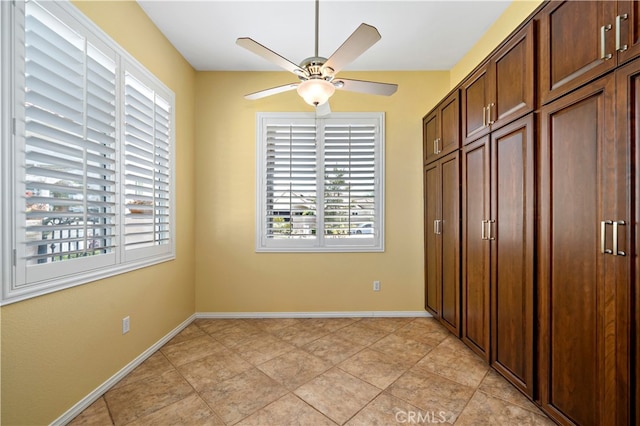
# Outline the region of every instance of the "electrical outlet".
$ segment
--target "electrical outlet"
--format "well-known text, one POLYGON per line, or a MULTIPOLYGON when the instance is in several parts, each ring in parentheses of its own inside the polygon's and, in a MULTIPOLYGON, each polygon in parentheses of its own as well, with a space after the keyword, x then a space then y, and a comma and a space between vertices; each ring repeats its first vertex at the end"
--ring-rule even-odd
POLYGON ((373 281, 373 291, 380 291, 380 281, 373 281))
POLYGON ((122 334, 125 334, 129 332, 130 330, 130 317, 128 316, 122 319, 122 334))

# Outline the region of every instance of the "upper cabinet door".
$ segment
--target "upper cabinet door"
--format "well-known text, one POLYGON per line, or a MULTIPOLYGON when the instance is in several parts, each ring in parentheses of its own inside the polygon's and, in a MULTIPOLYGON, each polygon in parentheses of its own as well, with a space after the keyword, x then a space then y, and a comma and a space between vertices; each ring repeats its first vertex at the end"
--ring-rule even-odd
POLYGON ((460 115, 459 98, 459 92, 455 91, 434 108, 432 111, 423 118, 423 141, 424 163, 427 164, 456 150, 460 147, 460 126, 459 119, 460 115))
POLYGON ((574 89, 615 68, 617 64, 615 49, 615 2, 603 1, 555 1, 550 3, 540 12, 540 68, 539 72, 540 90, 540 103, 544 104, 574 89))
POLYGON ((615 19, 615 40, 616 44, 615 47, 618 53, 618 63, 626 62, 640 55, 640 2, 636 1, 619 1, 617 12, 615 19))
POLYGON ((470 76, 461 86, 462 94, 462 115, 464 144, 470 143, 492 131, 497 129, 535 110, 535 61, 534 26, 531 22, 516 34, 490 58, 487 63, 470 76))
POLYGON ((436 109, 431 112, 423 118, 423 154, 424 164, 428 164, 435 159, 438 158, 436 148, 436 140, 439 134, 438 127, 438 114, 436 109))
POLYGON ((531 112, 535 109, 534 76, 535 63, 534 34, 534 25, 530 23, 518 33, 503 47, 492 56, 491 63, 492 78, 495 88, 495 92, 490 94, 489 111, 489 121, 492 131, 510 122, 531 112))
POLYGON ((464 82, 461 87, 462 109, 462 120, 463 142, 466 144, 476 140, 480 137, 486 135, 490 130, 488 119, 488 109, 490 106, 489 97, 491 82, 489 74, 489 63, 479 69, 464 82))

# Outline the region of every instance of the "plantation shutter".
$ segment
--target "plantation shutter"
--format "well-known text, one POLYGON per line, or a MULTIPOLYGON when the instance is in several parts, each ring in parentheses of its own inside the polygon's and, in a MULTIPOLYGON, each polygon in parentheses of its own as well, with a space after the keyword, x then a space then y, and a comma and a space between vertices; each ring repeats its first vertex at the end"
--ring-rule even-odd
POLYGON ((378 177, 376 173, 376 126, 372 124, 356 124, 327 122, 324 127, 324 232, 326 238, 342 238, 346 237, 373 238, 376 233, 376 186, 378 177))
POLYGON ((62 261, 114 252, 116 192, 116 72, 115 53, 109 49, 98 47, 35 2, 26 2, 25 9, 24 44, 25 48, 24 113, 25 139, 25 193, 26 247, 21 251, 26 266, 62 261))
POLYGON ((125 76, 124 136, 125 212, 125 226, 124 237, 126 250, 130 250, 169 244, 170 240, 170 180, 169 176, 171 135, 170 131, 172 114, 169 102, 131 73, 126 71, 125 76))
POLYGON ((307 123, 293 124, 269 124, 266 128, 266 165, 265 169, 266 207, 266 224, 265 235, 267 239, 315 239, 317 226, 316 200, 317 196, 317 158, 316 127, 313 121, 307 123))

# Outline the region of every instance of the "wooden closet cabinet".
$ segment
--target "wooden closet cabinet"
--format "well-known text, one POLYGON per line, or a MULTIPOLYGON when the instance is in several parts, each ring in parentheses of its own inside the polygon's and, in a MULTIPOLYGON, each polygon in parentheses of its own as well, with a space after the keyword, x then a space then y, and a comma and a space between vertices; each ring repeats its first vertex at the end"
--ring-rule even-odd
POLYGON ((426 166, 424 170, 425 234, 425 308, 454 334, 460 337, 460 217, 459 208, 460 204, 459 151, 456 150, 451 154, 426 166))
POLYGON ((584 425, 629 424, 629 340, 631 331, 629 313, 631 268, 636 256, 631 237, 635 225, 630 222, 632 184, 628 176, 635 176, 629 156, 638 147, 629 145, 629 139, 634 141, 638 132, 638 94, 640 90, 640 66, 634 63, 589 84, 541 108, 540 162, 540 221, 538 255, 540 343, 539 364, 541 406, 559 423, 584 425))
POLYGON ((463 233, 462 237, 463 257, 462 288, 462 338, 473 350, 491 362, 492 366, 529 396, 533 397, 534 331, 534 236, 535 206, 534 119, 533 114, 529 114, 463 148, 463 233))
POLYGON ((460 129, 459 120, 460 116, 459 97, 459 93, 457 90, 445 99, 435 108, 423 118, 423 144, 424 164, 427 164, 460 148, 460 129))
POLYGON ((481 67, 461 84, 463 143, 467 144, 516 119, 533 111, 535 107, 534 76, 535 64, 534 23, 532 22, 520 30, 481 67))
POLYGON ((640 55, 640 22, 639 3, 635 1, 552 1, 540 12, 540 68, 539 73, 540 103, 545 104, 614 69, 619 65, 640 55))

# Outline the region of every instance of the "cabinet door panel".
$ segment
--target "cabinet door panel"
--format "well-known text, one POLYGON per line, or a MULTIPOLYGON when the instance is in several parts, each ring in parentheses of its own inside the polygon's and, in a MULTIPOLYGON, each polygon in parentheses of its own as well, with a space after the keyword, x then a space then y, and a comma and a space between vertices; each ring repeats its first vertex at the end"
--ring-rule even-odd
POLYGON ((490 117, 492 131, 512 121, 533 111, 535 106, 534 91, 534 66, 535 62, 534 41, 534 24, 530 24, 514 36, 512 40, 495 54, 492 60, 496 90, 494 106, 490 109, 490 117))
POLYGON ((431 313, 435 318, 440 318, 440 300, 441 296, 440 291, 440 242, 434 228, 434 222, 440 218, 439 204, 440 170, 439 164, 436 162, 425 167, 424 176, 425 242, 425 309, 431 313))
POLYGON ((495 220, 491 253, 492 267, 492 324, 491 331, 492 341, 491 360, 494 367, 529 396, 533 396, 533 271, 534 245, 533 241, 534 201, 533 115, 529 115, 493 133, 491 142, 492 156, 491 162, 492 172, 492 216, 495 220))
POLYGON ((469 143, 488 133, 489 129, 487 122, 485 109, 488 104, 488 100, 487 95, 490 83, 488 73, 488 65, 479 70, 467 80, 463 84, 461 88, 462 108, 462 123, 463 139, 465 144, 469 143))
POLYGON ((620 44, 615 48, 619 48, 618 59, 619 63, 627 62, 632 59, 640 55, 640 2, 636 1, 618 1, 618 7, 617 16, 619 16, 620 28, 620 44), (626 13, 626 19, 623 18, 626 13))
POLYGON ((487 136, 480 140, 465 147, 463 151, 463 170, 462 179, 463 195, 462 199, 463 207, 463 256, 462 299, 463 303, 462 318, 462 339, 472 349, 487 360, 489 355, 489 296, 490 282, 489 241, 481 238, 485 233, 483 229, 483 222, 489 218, 490 199, 489 188, 490 171, 489 166, 489 141, 487 136))
POLYGON ((600 252, 600 224, 604 217, 604 206, 615 200, 604 186, 608 151, 613 140, 611 130, 614 121, 612 103, 614 90, 613 79, 610 75, 541 109, 542 128, 541 135, 540 259, 541 345, 540 367, 541 383, 541 402, 546 411, 559 421, 584 425, 608 424, 615 402, 615 332, 615 316, 612 316, 611 301, 615 299, 611 286, 605 284, 605 257, 600 252))
POLYGON ((604 53, 613 55, 611 59, 602 59, 601 26, 614 25, 614 3, 605 1, 564 1, 562 2, 552 2, 540 13, 541 44, 540 51, 541 67, 539 71, 541 104, 545 104, 561 95, 582 85, 616 67, 615 50, 615 36, 613 26, 609 31, 605 31, 604 53))
POLYGON ((442 160, 441 167, 441 190, 442 232, 441 236, 442 244, 442 302, 441 315, 443 324, 453 333, 459 337, 460 333, 460 259, 460 219, 459 215, 460 197, 459 174, 459 154, 457 152, 442 160))
POLYGON ((458 91, 445 100, 439 108, 440 118, 440 150, 439 156, 443 156, 456 150, 460 147, 460 127, 459 122, 460 112, 458 91))
POLYGON ((434 111, 423 119, 423 147, 424 165, 432 161, 437 158, 434 142, 438 136, 438 118, 437 111, 434 111))

